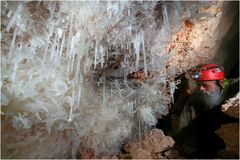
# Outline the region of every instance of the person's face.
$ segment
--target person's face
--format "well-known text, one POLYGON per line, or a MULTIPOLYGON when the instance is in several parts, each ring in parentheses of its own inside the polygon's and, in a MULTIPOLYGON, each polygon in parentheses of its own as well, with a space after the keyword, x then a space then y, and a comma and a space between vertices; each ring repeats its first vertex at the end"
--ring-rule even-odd
POLYGON ((212 108, 216 106, 220 105, 220 104, 222 101, 221 94, 221 90, 219 86, 217 85, 216 81, 201 81, 203 82, 199 82, 198 85, 199 89, 197 93, 198 93, 198 95, 202 102, 208 106, 208 107, 212 108))
POLYGON ((218 87, 216 83, 216 81, 200 81, 199 83, 198 81, 198 86, 200 91, 215 92, 216 91, 218 87))

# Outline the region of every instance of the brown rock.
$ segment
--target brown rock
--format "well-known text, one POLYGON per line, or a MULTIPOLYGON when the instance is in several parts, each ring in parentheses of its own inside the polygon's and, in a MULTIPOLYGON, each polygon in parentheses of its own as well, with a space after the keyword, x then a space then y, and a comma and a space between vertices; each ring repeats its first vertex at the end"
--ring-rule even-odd
POLYGON ((179 154, 178 150, 176 149, 171 149, 167 151, 163 154, 169 159, 170 158, 171 159, 182 158, 179 154))
POLYGON ((233 155, 239 156, 239 124, 237 123, 231 123, 229 124, 223 124, 220 129, 219 128, 216 132, 224 141, 226 145, 226 151, 227 151, 233 155))
POLYGON ((238 119, 239 115, 239 107, 240 107, 239 103, 240 93, 238 93, 235 97, 231 98, 230 99, 226 101, 226 103, 222 105, 222 111, 226 114, 230 116, 237 117, 238 119))
POLYGON ((87 148, 87 150, 86 148, 84 152, 83 150, 82 157, 80 158, 85 159, 91 159, 95 158, 95 153, 93 149, 89 148, 87 148))
POLYGON ((151 153, 147 150, 142 149, 144 148, 137 147, 139 148, 133 148, 130 150, 130 154, 133 159, 151 159, 152 157, 151 153))
POLYGON ((137 142, 132 141, 124 146, 125 151, 130 152, 130 156, 133 158, 159 158, 159 156, 157 156, 157 153, 159 153, 173 146, 174 142, 172 138, 168 136, 165 136, 162 130, 158 129, 153 129, 152 131, 146 134, 142 135, 141 140, 137 142))

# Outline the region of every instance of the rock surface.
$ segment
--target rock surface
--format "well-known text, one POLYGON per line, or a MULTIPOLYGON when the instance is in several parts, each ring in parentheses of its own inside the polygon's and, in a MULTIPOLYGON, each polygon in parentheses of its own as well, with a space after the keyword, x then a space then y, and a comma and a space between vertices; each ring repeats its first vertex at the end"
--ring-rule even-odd
POLYGON ((167 136, 165 136, 162 130, 158 129, 153 129, 152 131, 143 135, 141 140, 136 142, 134 141, 132 141, 124 146, 125 151, 130 153, 130 157, 134 159, 143 158, 143 159, 148 158, 146 159, 157 158, 163 158, 164 156, 164 151, 166 151, 172 147, 173 147, 174 143, 175 143, 173 139, 171 137, 167 136))
POLYGON ((229 101, 228 99, 226 103, 222 105, 222 111, 226 114, 230 116, 239 118, 239 107, 240 109, 239 103, 240 93, 239 93, 234 97, 229 99, 229 101))
MULTIPOLYGON (((239 123, 232 123, 228 124, 224 124, 220 126, 222 127, 215 132, 225 141, 226 147, 224 151, 220 151, 219 156, 222 158, 238 158, 239 156, 239 123)), ((222 105, 222 111, 226 114, 233 117, 239 118, 239 98, 240 94, 239 93, 234 97, 229 99, 226 103, 222 105)))
MULTIPOLYGON (((219 128, 216 132, 224 141, 226 145, 226 150, 229 155, 230 156, 224 157, 221 158, 234 158, 239 157, 239 124, 235 123, 230 123, 232 124, 223 124, 220 129, 219 128)), ((225 153, 224 156, 226 156, 225 153)), ((223 156, 222 154, 221 156, 223 156)))

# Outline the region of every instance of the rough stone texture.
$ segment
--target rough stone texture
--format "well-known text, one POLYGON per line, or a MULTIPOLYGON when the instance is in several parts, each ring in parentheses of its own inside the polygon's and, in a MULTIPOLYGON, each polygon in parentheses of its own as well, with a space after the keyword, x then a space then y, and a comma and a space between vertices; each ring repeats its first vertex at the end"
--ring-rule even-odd
MULTIPOLYGON (((19 160, 20 159, 32 159, 32 157, 36 157, 34 158, 39 159, 66 158, 71 155, 71 150, 67 149, 73 145, 73 140, 71 144, 67 142, 67 137, 71 137, 74 135, 68 135, 68 133, 64 131, 54 132, 53 132, 46 138, 43 134, 48 134, 46 129, 43 124, 42 124, 38 126, 34 126, 34 130, 26 129, 22 130, 21 134, 16 135, 18 131, 14 128, 4 123, 2 123, 2 129, 1 131, 2 139, 6 139, 6 141, 1 141, 1 147, 2 157, 7 157, 7 159, 16 159, 13 155, 17 155, 19 160), (46 146, 42 146, 39 144, 44 143, 48 145, 46 146), (2 133, 4 132, 12 133, 7 135, 2 133), (61 153, 59 154, 57 150, 61 149, 61 153), (34 150, 38 150, 40 152, 31 152, 34 150), (12 134, 18 136, 13 137, 12 134), (42 131, 41 134, 39 134, 39 131, 42 131), (60 134, 62 136, 56 136, 60 134), (20 147, 21 151, 18 151, 20 147), (55 144, 60 143, 57 145, 55 144)), ((3 117, 0 118, 3 120, 3 117)))
POLYGON ((136 159, 141 158, 145 159, 146 157, 147 159, 154 158, 163 158, 159 156, 163 156, 165 155, 158 154, 156 154, 164 151, 174 146, 174 141, 171 137, 167 136, 165 136, 162 130, 158 129, 153 129, 152 131, 148 133, 143 135, 141 140, 136 142, 133 141, 125 145, 124 148, 127 152, 131 152, 130 153, 131 158, 136 159))
MULTIPOLYGON (((222 158, 235 158, 239 157, 239 123, 231 123, 229 124, 224 124, 220 126, 222 127, 215 132, 224 140, 224 141, 226 145, 226 150, 220 151, 219 156, 222 158)), ((222 110, 224 113, 233 117, 239 118, 239 99, 240 93, 238 93, 235 97, 231 98, 230 99, 226 101, 226 103, 222 105, 222 110)))
POLYGON ((226 103, 222 105, 222 110, 225 114, 235 117, 239 117, 239 107, 240 109, 239 103, 240 93, 238 93, 235 97, 231 98, 230 99, 226 101, 226 103))
POLYGON ((226 152, 227 153, 230 155, 224 158, 228 158, 239 157, 239 124, 233 123, 230 124, 223 124, 220 129, 219 128, 216 132, 224 141, 226 145, 226 150, 224 155, 226 156, 226 152), (230 156, 232 157, 229 157, 230 156))
POLYGON ((197 23, 192 19, 187 19, 184 24, 182 24, 181 30, 174 35, 171 42, 168 47, 169 53, 177 53, 168 60, 168 70, 175 68, 176 73, 182 73, 198 65, 205 63, 213 62, 219 65, 222 65, 225 69, 225 73, 229 73, 232 68, 239 58, 237 51, 234 50, 238 44, 237 40, 239 35, 238 6, 237 4, 232 2, 228 3, 224 2, 224 3, 209 7, 206 7, 198 11, 198 12, 210 14, 214 14, 214 18, 206 21, 209 17, 205 16, 201 17, 201 22, 197 23), (221 17, 220 19, 217 17, 221 17))
MULTIPOLYGON (((223 10, 222 17, 222 18, 218 26, 217 31, 214 35, 214 36, 218 34, 222 37, 222 40, 217 42, 220 44, 212 61, 218 64, 223 66, 226 74, 227 75, 237 63, 239 63, 239 12, 239 2, 237 3, 231 2, 229 3, 225 3, 224 2, 222 12, 223 10), (223 32, 226 31, 227 29, 227 32, 224 36, 223 32), (225 24, 231 23, 231 26, 227 25, 225 24)), ((236 65, 239 66, 239 65, 240 64, 236 65)))
POLYGON ((181 158, 179 155, 178 151, 174 148, 172 148, 175 142, 174 141, 171 137, 167 136, 165 136, 162 130, 158 129, 154 129, 147 133, 143 134, 141 138, 141 140, 136 140, 136 139, 124 145, 124 150, 127 152, 121 153, 118 155, 109 155, 105 154, 97 155, 96 154, 93 149, 89 149, 89 148, 83 150, 79 152, 79 156, 77 156, 77 158, 88 159, 100 158, 101 159, 146 159, 167 158, 181 158))
POLYGON ((169 159, 184 159, 184 157, 180 156, 178 151, 179 150, 172 148, 170 149, 164 153, 165 157, 169 159))

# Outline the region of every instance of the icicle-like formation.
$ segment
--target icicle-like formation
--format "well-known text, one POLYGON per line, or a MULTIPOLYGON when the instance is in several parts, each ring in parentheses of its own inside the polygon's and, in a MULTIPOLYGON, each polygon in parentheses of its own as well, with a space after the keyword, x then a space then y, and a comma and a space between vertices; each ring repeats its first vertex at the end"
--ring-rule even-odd
POLYGON ((190 12, 191 16, 196 15, 197 2, 194 7, 185 6, 175 1, 175 7, 172 11, 173 2, 161 2, 160 8, 157 1, 144 1, 140 2, 130 1, 85 1, 63 2, 59 1, 53 2, 42 1, 36 2, 2 2, 1 61, 2 70, 1 83, 2 105, 1 112, 4 117, 2 123, 3 129, 2 142, 5 147, 1 157, 8 158, 76 158, 77 152, 88 150, 93 150, 98 154, 102 153, 111 155, 118 152, 121 145, 127 138, 139 135, 147 129, 156 124, 157 119, 167 114, 168 110, 168 104, 172 101, 176 85, 174 81, 170 83, 170 87, 166 87, 171 78, 177 74, 166 69, 167 60, 178 51, 174 51, 174 47, 169 47, 172 36, 184 22, 184 18, 189 15, 186 10, 190 12), (140 74, 133 78, 133 73, 140 74), (175 24, 177 18, 180 25, 175 24), (141 78, 143 70, 145 77, 141 78))
POLYGON ((138 70, 140 57, 140 52, 141 42, 140 35, 137 35, 135 39, 134 40, 134 47, 135 51, 136 63, 135 61, 136 70, 138 70))
POLYGON ((10 29, 17 20, 18 19, 19 19, 21 15, 20 14, 21 10, 22 12, 23 6, 20 2, 16 10, 9 23, 6 29, 8 32, 10 29))
POLYGON ((181 1, 174 1, 174 9, 175 7, 174 12, 174 18, 175 16, 174 20, 176 24, 177 27, 178 25, 177 29, 179 29, 181 24, 180 25, 181 21, 180 20, 182 12, 181 1))
POLYGON ((146 54, 145 47, 144 37, 144 33, 142 30, 142 46, 144 61, 144 69, 145 77, 149 76, 148 75, 147 68, 147 66, 146 54))
POLYGON ((97 62, 98 50, 98 43, 96 43, 95 50, 94 63, 94 69, 96 69, 97 62))
POLYGON ((171 97, 173 104, 174 102, 174 93, 176 88, 177 90, 177 85, 181 83, 181 82, 179 79, 177 82, 171 81, 173 82, 169 82, 170 92, 171 97))
POLYGON ((12 54, 13 51, 15 46, 15 42, 17 33, 17 29, 15 29, 13 34, 13 38, 11 43, 11 47, 9 52, 8 55, 9 53, 9 58, 13 58, 12 57, 13 52, 12 54))
POLYGON ((169 17, 167 9, 167 7, 166 3, 163 3, 163 7, 162 5, 163 9, 162 7, 163 13, 162 11, 163 17, 163 25, 166 38, 167 37, 169 37, 171 33, 170 34, 171 29, 170 31, 169 17))

